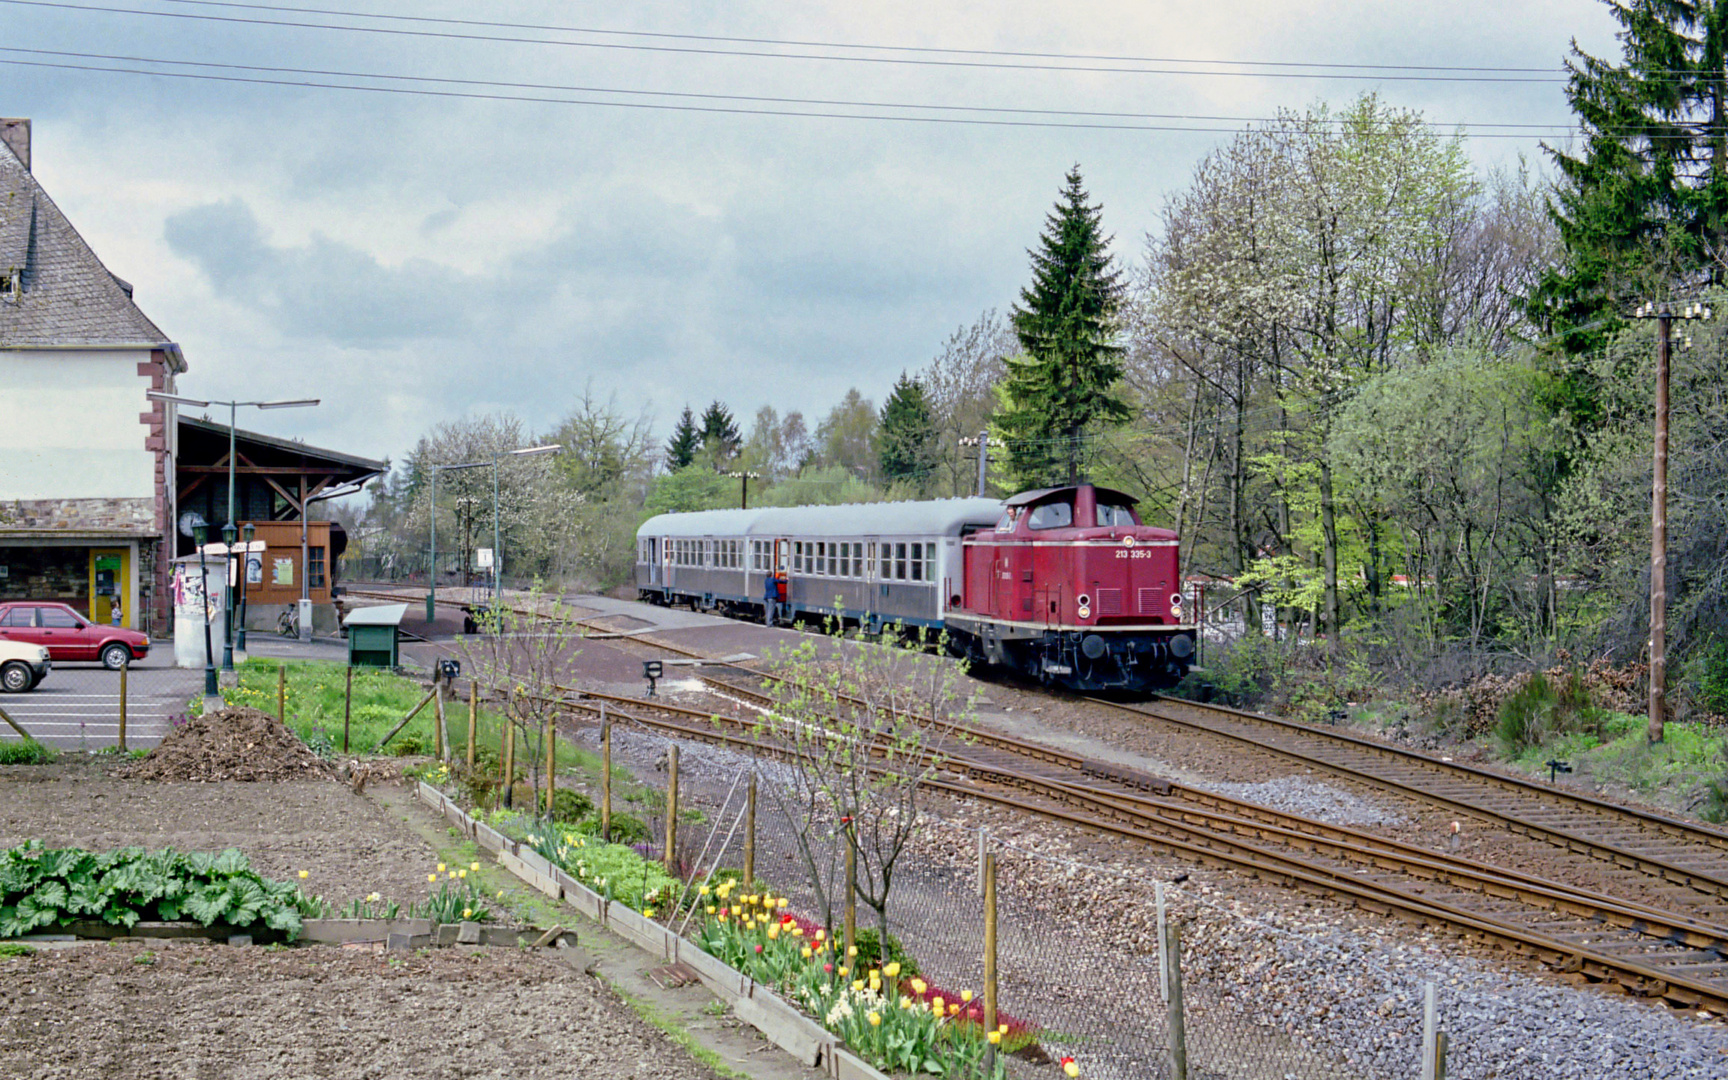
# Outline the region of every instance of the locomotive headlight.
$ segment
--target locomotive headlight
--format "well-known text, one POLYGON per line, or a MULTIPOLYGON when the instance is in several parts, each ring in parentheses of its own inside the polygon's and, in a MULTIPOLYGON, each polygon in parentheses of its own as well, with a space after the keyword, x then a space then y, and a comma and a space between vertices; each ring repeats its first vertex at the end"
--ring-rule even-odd
POLYGON ((1183 604, 1183 598, 1181 593, 1173 593, 1170 598, 1170 605, 1172 609, 1179 610, 1183 604))
POLYGON ((1090 618, 1091 612, 1091 599, 1089 594, 1079 594, 1076 599, 1077 603, 1077 616, 1082 619, 1090 618))

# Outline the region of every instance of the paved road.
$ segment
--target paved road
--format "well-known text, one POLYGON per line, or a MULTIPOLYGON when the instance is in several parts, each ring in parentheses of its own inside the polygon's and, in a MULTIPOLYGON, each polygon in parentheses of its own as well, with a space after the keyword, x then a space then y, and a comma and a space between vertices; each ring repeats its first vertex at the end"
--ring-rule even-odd
MULTIPOLYGON (((0 707, 27 731, 46 744, 65 749, 97 749, 115 744, 118 735, 119 675, 94 663, 57 662, 46 680, 31 693, 0 695, 0 707)), ((186 713, 188 702, 203 692, 203 669, 187 670, 172 667, 172 643, 156 643, 149 658, 134 664, 127 678, 127 747, 146 748, 156 745, 167 731, 172 716, 186 713)), ((10 728, 0 726, 0 738, 16 738, 10 728)))

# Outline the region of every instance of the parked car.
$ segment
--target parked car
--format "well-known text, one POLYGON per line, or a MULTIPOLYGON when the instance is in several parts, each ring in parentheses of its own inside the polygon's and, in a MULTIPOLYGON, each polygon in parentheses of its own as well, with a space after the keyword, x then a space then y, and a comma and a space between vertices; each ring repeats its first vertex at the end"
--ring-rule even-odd
POLYGON ((34 689, 47 675, 51 669, 50 654, 46 647, 10 641, 0 641, 0 690, 9 693, 19 693, 34 689))
POLYGON ((0 604, 0 640, 46 647, 52 661, 98 661, 111 670, 117 670, 130 661, 146 658, 150 648, 149 638, 142 633, 121 627, 103 626, 92 622, 66 604, 34 601, 15 601, 0 604))

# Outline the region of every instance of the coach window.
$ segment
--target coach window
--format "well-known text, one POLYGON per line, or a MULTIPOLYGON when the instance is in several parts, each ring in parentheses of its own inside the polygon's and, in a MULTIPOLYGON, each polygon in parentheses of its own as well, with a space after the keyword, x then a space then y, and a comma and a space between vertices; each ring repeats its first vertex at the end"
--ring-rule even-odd
POLYGON ((877 554, 878 544, 874 541, 868 542, 866 560, 865 575, 867 579, 874 579, 878 576, 877 571, 877 554))
POLYGON ((907 543, 895 543, 894 577, 897 580, 907 580, 907 543))
POLYGON ((909 562, 909 578, 913 581, 924 581, 923 567, 924 545, 920 543, 914 543, 910 545, 911 550, 909 562))
POLYGON ((1072 504, 1065 501, 1042 503, 1030 511, 1029 528, 1037 530, 1068 527, 1072 525, 1072 504))
POLYGON ((838 544, 830 542, 828 546, 827 563, 827 572, 829 577, 836 577, 840 575, 838 544))

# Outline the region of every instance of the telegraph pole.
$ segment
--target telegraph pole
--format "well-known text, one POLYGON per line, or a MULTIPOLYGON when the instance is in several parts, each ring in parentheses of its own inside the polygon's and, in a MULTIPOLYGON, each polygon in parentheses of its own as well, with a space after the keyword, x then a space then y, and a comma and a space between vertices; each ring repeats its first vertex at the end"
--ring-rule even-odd
POLYGON ((1655 318, 1657 325, 1657 361, 1655 399, 1652 506, 1652 538, 1650 584, 1649 690, 1647 739, 1651 745, 1663 743, 1665 735, 1666 703, 1666 620, 1667 474, 1668 470, 1671 327, 1672 319, 1709 319, 1712 310, 1699 303, 1689 305, 1676 315, 1668 306, 1646 303, 1634 312, 1634 318, 1655 318))
POLYGON ((981 431, 976 438, 968 437, 960 439, 960 445, 967 447, 976 446, 978 450, 977 473, 977 489, 976 493, 980 498, 986 495, 988 455, 988 448, 991 443, 987 431, 981 431))

